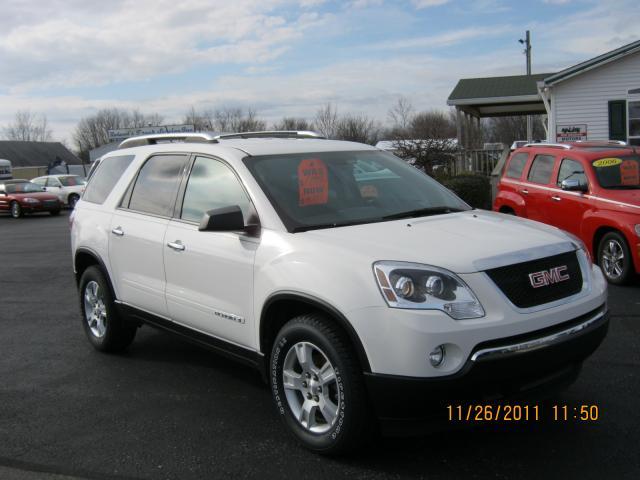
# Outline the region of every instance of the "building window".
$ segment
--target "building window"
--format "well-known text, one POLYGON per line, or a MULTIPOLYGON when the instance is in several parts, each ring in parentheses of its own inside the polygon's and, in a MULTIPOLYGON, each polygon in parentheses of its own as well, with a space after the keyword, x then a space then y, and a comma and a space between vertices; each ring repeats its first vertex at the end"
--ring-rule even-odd
POLYGON ((636 101, 628 101, 628 138, 629 144, 634 145, 640 145, 640 100, 636 101))

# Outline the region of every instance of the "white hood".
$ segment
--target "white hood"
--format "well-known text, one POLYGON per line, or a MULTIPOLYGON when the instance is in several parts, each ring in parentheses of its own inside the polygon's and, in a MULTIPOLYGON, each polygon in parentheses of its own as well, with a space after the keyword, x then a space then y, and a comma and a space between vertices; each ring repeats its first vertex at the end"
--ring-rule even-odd
POLYGON ((392 260, 422 263, 441 267, 457 273, 471 273, 510 264, 522 262, 566 252, 575 249, 569 237, 557 228, 517 217, 485 211, 472 211, 449 214, 311 231, 304 233, 318 242, 327 244, 369 257, 369 261, 392 260))

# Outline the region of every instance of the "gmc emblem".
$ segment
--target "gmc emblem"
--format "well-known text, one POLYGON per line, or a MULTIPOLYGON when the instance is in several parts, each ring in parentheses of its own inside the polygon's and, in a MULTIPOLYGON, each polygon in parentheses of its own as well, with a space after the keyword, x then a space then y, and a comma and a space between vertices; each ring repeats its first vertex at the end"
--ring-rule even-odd
POLYGON ((530 284, 534 288, 538 288, 565 281, 570 279, 570 275, 566 273, 567 269, 567 265, 563 265, 547 270, 531 273, 529 275, 530 284))

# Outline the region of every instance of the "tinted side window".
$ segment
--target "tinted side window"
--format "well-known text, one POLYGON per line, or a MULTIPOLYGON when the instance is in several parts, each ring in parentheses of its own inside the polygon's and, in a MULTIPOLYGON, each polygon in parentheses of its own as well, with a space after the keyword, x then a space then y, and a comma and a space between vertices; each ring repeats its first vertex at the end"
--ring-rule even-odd
POLYGON ((584 171, 583 166, 579 162, 569 159, 563 159, 558 174, 557 185, 561 186, 562 181, 568 178, 575 179, 585 184, 588 183, 584 171))
POLYGON ((141 212, 163 216, 171 216, 172 214, 180 179, 187 157, 183 155, 160 155, 149 158, 144 164, 139 173, 132 191, 129 208, 141 212))
POLYGON ((200 222, 204 213, 208 210, 235 205, 240 207, 246 220, 249 216, 250 202, 242 186, 233 171, 227 166, 221 162, 210 158, 198 157, 194 163, 186 189, 183 204, 181 218, 185 220, 200 222))
POLYGON ((507 171, 506 176, 512 178, 520 178, 521 176, 528 158, 528 153, 519 153, 511 157, 507 171))
POLYGON ((537 155, 535 158, 529 171, 528 180, 535 183, 548 184, 552 175, 555 157, 548 155, 537 155))
POLYGON ((117 156, 105 158, 97 168, 86 188, 82 198, 86 201, 99 204, 104 202, 123 173, 130 164, 134 157, 132 154, 125 156, 117 156))

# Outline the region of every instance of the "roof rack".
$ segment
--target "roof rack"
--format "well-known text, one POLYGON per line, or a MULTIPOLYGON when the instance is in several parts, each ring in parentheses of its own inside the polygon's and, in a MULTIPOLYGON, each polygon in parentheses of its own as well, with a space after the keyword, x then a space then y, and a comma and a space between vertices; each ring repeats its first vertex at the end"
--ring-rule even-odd
POLYGON ((122 149, 127 148, 160 143, 176 142, 193 143, 219 143, 220 140, 257 138, 298 138, 302 139, 306 138, 323 139, 327 138, 313 131, 287 131, 260 131, 220 134, 208 132, 188 133, 169 133, 145 135, 128 138, 121 142, 118 149, 122 149))
POLYGON ((567 144, 559 143, 554 143, 538 142, 536 143, 528 143, 523 146, 526 147, 545 147, 554 148, 571 149, 571 146, 567 144))
POLYGON ((578 140, 573 143, 587 144, 592 145, 610 145, 629 146, 627 142, 623 141, 615 140, 605 140, 601 141, 597 140, 578 140))

